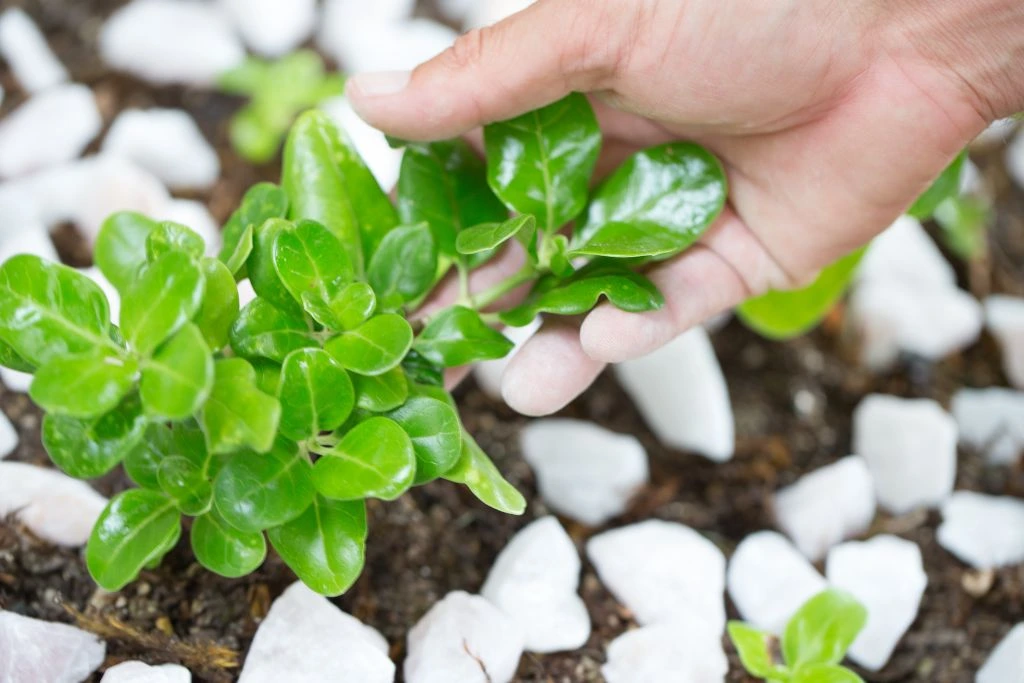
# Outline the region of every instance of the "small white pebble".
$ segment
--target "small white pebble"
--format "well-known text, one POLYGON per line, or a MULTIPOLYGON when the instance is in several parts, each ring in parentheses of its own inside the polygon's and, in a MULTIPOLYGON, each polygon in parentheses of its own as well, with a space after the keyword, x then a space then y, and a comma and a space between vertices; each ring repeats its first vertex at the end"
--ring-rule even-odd
POLYGON ((167 664, 152 666, 140 661, 126 661, 107 669, 100 683, 191 683, 192 679, 191 673, 185 668, 179 665, 167 664))
POLYGON ((36 92, 44 90, 68 79, 68 73, 50 49, 44 36, 28 15, 20 9, 12 8, 0 14, 0 55, 7 61, 16 79, 24 89, 30 92, 36 92))
POLYGON ((0 412, 0 459, 7 457, 16 449, 19 443, 19 437, 17 431, 6 415, 0 412))
POLYGON ((219 0, 241 34, 247 45, 256 52, 269 57, 279 57, 292 51, 302 44, 311 34, 317 21, 317 0, 219 0))
POLYGON ((465 29, 481 28, 492 25, 532 5, 537 0, 478 0, 468 11, 465 18, 465 29))
POLYGON ((897 219, 894 223, 871 242, 857 270, 856 279, 858 283, 873 281, 897 281, 907 284, 925 287, 942 287, 955 286, 956 278, 953 268, 917 219, 905 215, 897 219))
POLYGON ((1024 683, 1024 623, 1020 623, 1013 627, 990 654, 982 668, 978 672, 974 683, 1024 683))
POLYGON ((9 369, 4 367, 0 367, 0 381, 8 391, 15 393, 27 394, 33 379, 33 375, 9 369))
POLYGON ((425 18, 417 18, 401 21, 389 21, 374 19, 337 25, 325 18, 318 42, 323 49, 351 73, 374 71, 410 70, 440 53, 452 45, 457 37, 457 33, 447 26, 425 18))
POLYGON ((156 177, 133 163, 121 157, 102 154, 88 160, 90 171, 84 185, 80 203, 74 209, 73 221, 89 243, 93 244, 104 221, 112 214, 119 211, 135 211, 150 217, 158 218, 158 214, 166 209, 171 201, 168 191, 156 177))
POLYGON ((159 220, 164 220, 176 222, 186 226, 201 236, 206 244, 206 254, 212 257, 218 254, 222 245, 222 237, 219 227, 204 203, 195 200, 173 199, 162 207, 152 213, 153 217, 159 220))
POLYGON ((1003 369, 1011 384, 1019 389, 1024 389, 1024 298, 1005 295, 994 295, 987 298, 984 303, 986 327, 996 339, 1001 349, 1003 369))
POLYGON ((71 84, 57 86, 35 95, 0 121, 0 178, 11 178, 70 160, 78 156, 101 130, 102 120, 92 91, 84 85, 71 84))
POLYGON ((5 226, 9 233, 0 233, 0 264, 19 254, 30 254, 54 262, 58 262, 59 258, 51 238, 44 226, 33 222, 27 223, 12 223, 5 226))
POLYGON ((602 667, 601 672, 608 683, 722 683, 728 671, 728 662, 719 635, 710 631, 701 619, 683 619, 672 623, 660 624, 630 630, 614 639, 608 646, 606 663, 602 667))
POLYGON ((993 496, 967 491, 957 491, 942 507, 943 521, 937 532, 937 540, 941 546, 972 567, 983 569, 1014 565, 1024 562, 1024 500, 1006 496, 993 496))
POLYGON ((87 679, 103 663, 107 646, 93 634, 67 624, 49 622, 24 616, 11 611, 0 611, 0 679, 6 683, 77 683, 87 679))
POLYGON ((0 462, 0 517, 13 513, 39 537, 59 545, 73 547, 84 545, 88 538, 95 522, 106 505, 107 500, 84 482, 71 478, 56 470, 15 462, 0 462))
POLYGON ((1018 126, 1018 121, 1012 117, 1007 117, 996 121, 992 123, 980 134, 975 139, 971 144, 971 149, 985 149, 1005 145, 1009 140, 1018 126))
POLYGON ((1010 464, 1017 462, 1024 447, 1024 392, 1000 387, 992 387, 984 389, 960 389, 952 396, 951 411, 958 425, 960 443, 985 454, 988 461, 994 464, 1010 464))
POLYGON ((1005 154, 1005 158, 1007 170, 1016 183, 1019 188, 1024 189, 1024 132, 1019 132, 1007 148, 1005 154))

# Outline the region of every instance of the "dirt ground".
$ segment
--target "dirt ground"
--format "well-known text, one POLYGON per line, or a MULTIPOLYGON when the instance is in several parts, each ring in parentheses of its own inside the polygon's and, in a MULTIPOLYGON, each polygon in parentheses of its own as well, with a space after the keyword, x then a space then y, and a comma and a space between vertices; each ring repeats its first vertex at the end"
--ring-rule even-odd
MULTIPOLYGON (((875 377, 855 367, 839 309, 814 334, 785 344, 767 343, 734 321, 712 337, 729 385, 736 417, 737 447, 735 459, 721 465, 662 447, 608 373, 562 414, 638 436, 652 457, 652 484, 637 495, 630 510, 611 526, 654 517, 683 523, 703 532, 728 553, 749 533, 771 527, 770 494, 803 474, 849 454, 851 409, 869 392, 947 400, 957 387, 1005 385, 995 344, 987 337, 963 354, 934 366, 911 358, 889 376, 875 377)), ((107 667, 128 658, 185 664, 199 681, 233 681, 257 627, 275 597, 295 578, 273 554, 258 572, 241 580, 225 580, 199 568, 184 540, 159 568, 115 596, 98 592, 86 572, 80 551, 50 547, 10 520, 0 523, 0 607, 38 618, 80 623, 108 639, 107 667)), ((383 632, 400 663, 407 631, 430 606, 452 589, 478 590, 496 555, 515 531, 547 511, 537 495, 533 476, 519 455, 517 433, 526 420, 492 401, 469 382, 456 393, 468 428, 531 503, 524 518, 509 517, 485 508, 455 484, 433 483, 389 504, 372 502, 366 573, 337 604, 383 632)), ((991 649, 1024 615, 1024 565, 989 573, 971 572, 936 544, 937 514, 920 512, 897 518, 879 515, 874 531, 897 534, 920 544, 930 581, 918 617, 883 672, 862 675, 871 682, 969 683, 991 649)), ((23 6, 42 27, 74 79, 95 89, 107 124, 125 107, 172 106, 188 109, 220 151, 224 177, 211 192, 198 194, 220 221, 226 218, 245 189, 258 180, 275 178, 275 164, 255 169, 236 157, 227 146, 226 120, 240 102, 214 93, 178 88, 155 88, 107 71, 98 60, 94 43, 102 20, 120 0, 5 0, 4 5, 23 6)), ((1024 193, 1012 188, 995 153, 975 158, 998 197, 999 215, 985 258, 969 267, 957 264, 962 283, 980 297, 993 291, 1024 295, 1024 193)), ((562 683, 599 681, 606 645, 636 623, 602 586, 588 564, 580 585, 595 627, 589 642, 577 652, 523 658, 516 681, 562 683)), ((957 488, 1024 497, 1024 469, 984 467, 982 454, 961 451, 957 488)), ((0 389, 0 407, 18 427, 22 441, 13 460, 48 464, 39 436, 39 414, 27 398, 0 389)), ((55 233, 62 258, 76 266, 88 265, 89 257, 70 225, 55 233)), ((0 67, 0 82, 9 93, 0 113, 6 113, 22 99, 10 73, 0 67)), ((118 470, 95 484, 106 495, 126 486, 124 476, 118 470)), ((588 536, 601 530, 567 523, 581 550, 588 536)), ((729 645, 733 668, 729 682, 748 681, 729 645)))

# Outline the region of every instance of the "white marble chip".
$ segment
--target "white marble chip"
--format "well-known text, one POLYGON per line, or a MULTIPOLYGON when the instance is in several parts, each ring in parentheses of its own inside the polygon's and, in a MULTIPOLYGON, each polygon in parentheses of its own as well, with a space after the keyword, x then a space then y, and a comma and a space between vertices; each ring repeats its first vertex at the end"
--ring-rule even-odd
POLYGON ((951 411, 958 425, 960 443, 986 455, 988 461, 994 464, 1011 464, 1017 462, 1024 448, 1024 392, 1000 387, 992 387, 983 389, 960 389, 952 396, 951 411))
POLYGON ((0 517, 13 513, 37 536, 54 544, 73 547, 85 544, 96 520, 106 505, 107 499, 98 493, 86 483, 72 478, 56 470, 22 463, 0 461, 0 517))
POLYGON ((102 120, 92 91, 84 85, 71 84, 55 86, 32 97, 0 121, 0 178, 12 178, 77 158, 100 131, 102 120))
POLYGON ((477 0, 467 11, 463 25, 468 29, 479 28, 492 25, 532 5, 537 0, 477 0))
POLYGON ((100 683, 191 683, 192 679, 191 674, 186 668, 176 664, 149 665, 140 661, 126 661, 107 669, 100 683))
POLYGON ((967 564, 980 569, 994 568, 1024 563, 1024 500, 1006 496, 993 496, 967 491, 958 491, 952 495, 942 508, 943 521, 937 532, 937 539, 940 545, 967 564))
POLYGON ((0 611, 0 682, 9 683, 79 683, 87 678, 103 663, 107 646, 93 634, 66 624, 49 622, 31 618, 9 611, 0 611))
POLYGON ((992 295, 984 301, 985 323, 988 330, 996 339, 1001 349, 1003 369, 1011 385, 1019 389, 1024 389, 1024 298, 1005 295, 992 295))
POLYGON ((975 683, 1024 683, 1024 623, 1019 623, 1009 631, 992 652, 976 676, 975 683))
POLYGON ((856 279, 858 283, 873 281, 896 281, 923 287, 950 287, 956 285, 956 276, 952 266, 918 220, 910 216, 902 216, 871 242, 857 270, 856 279))
POLYGON ((36 92, 44 90, 68 79, 67 71, 50 49, 46 39, 32 20, 24 11, 18 8, 11 8, 0 14, 0 56, 8 63, 15 78, 24 89, 30 92, 36 92))
POLYGON ((364 21, 346 22, 333 21, 329 10, 325 15, 318 37, 318 45, 351 73, 374 71, 410 70, 442 52, 454 43, 458 34, 450 27, 426 18, 416 18, 400 21, 389 21, 371 18, 364 21))
POLYGON ((280 57, 298 48, 312 33, 317 21, 317 0, 219 0, 246 43, 253 51, 269 57, 280 57))
POLYGON ((719 635, 708 630, 705 623, 699 619, 685 619, 677 622, 653 625, 631 630, 617 637, 608 646, 606 663, 602 667, 601 671, 607 683, 723 683, 728 672, 728 662, 719 635))
POLYGON ((1006 150, 1005 155, 1006 168, 1010 175, 1014 180, 1019 188, 1024 189, 1024 132, 1018 132, 1013 140, 1006 150))
POLYGON ((6 415, 0 412, 0 459, 5 458, 15 451, 19 443, 19 436, 17 431, 6 415))

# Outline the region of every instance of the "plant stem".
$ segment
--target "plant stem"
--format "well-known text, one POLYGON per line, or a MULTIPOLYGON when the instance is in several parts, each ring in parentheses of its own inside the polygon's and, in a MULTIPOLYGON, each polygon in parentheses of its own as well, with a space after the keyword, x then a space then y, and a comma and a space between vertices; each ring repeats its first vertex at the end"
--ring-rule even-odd
POLYGON ((533 265, 527 263, 519 271, 489 288, 477 294, 474 298, 474 310, 480 310, 492 304, 517 287, 537 277, 539 273, 533 265))
POLYGON ((461 258, 456 264, 459 287, 459 303, 469 308, 475 308, 474 303, 474 298, 469 285, 469 269, 461 258))

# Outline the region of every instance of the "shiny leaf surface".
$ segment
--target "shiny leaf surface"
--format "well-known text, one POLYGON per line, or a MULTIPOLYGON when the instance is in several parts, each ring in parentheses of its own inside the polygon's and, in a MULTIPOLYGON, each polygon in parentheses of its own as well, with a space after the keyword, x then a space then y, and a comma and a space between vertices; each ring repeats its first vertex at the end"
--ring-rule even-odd
POLYGON ((320 349, 303 349, 291 353, 284 361, 278 393, 282 408, 280 432, 292 440, 300 441, 312 438, 324 431, 331 431, 341 426, 348 417, 355 405, 355 392, 352 382, 347 373, 329 354, 320 349))
POLYGON ((216 574, 229 578, 238 578, 253 572, 264 562, 267 552, 266 540, 262 533, 248 533, 237 530, 225 521, 214 508, 197 518, 192 523, 190 539, 192 548, 199 563, 216 574))
POLYGON ((233 358, 215 361, 215 378, 213 388, 200 414, 200 422, 206 436, 208 450, 214 454, 228 453, 246 447, 261 452, 271 449, 279 423, 281 408, 279 402, 273 397, 263 393, 255 386, 256 374, 252 367, 242 359, 233 358))
POLYGON ((165 340, 176 332, 197 313, 202 303, 205 287, 205 280, 198 264, 193 258, 182 252, 168 252, 157 259, 144 270, 141 276, 129 289, 122 303, 120 318, 121 328, 131 346, 141 355, 148 356, 165 340))
POLYGON ((198 328, 192 324, 188 324, 159 348, 152 357, 143 363, 140 385, 140 393, 146 415, 153 421, 169 421, 185 419, 195 414, 206 400, 213 386, 214 374, 214 361, 211 351, 198 328))
POLYGON ((444 367, 453 367, 483 360, 502 358, 510 352, 515 345, 500 333, 484 323, 479 314, 472 310, 461 306, 454 306, 445 309, 433 317, 417 338, 414 345, 415 350, 425 358, 444 367))
POLYGON ((453 468, 459 460, 462 450, 462 433, 458 414, 448 403, 432 398, 418 396, 410 399, 401 407, 391 412, 387 416, 401 427, 411 439, 416 460, 415 484, 421 484, 435 479, 453 468))
POLYGON ((113 214, 104 221, 97 236, 94 252, 94 262, 110 283, 123 295, 136 280, 139 269, 147 260, 147 242, 149 235, 159 227, 159 223, 138 213, 125 211, 113 214))
POLYGON ((397 366, 412 345, 413 333, 410 325, 403 317, 395 314, 382 314, 372 318, 362 325, 326 343, 325 350, 342 366, 354 372, 365 375, 379 375, 397 366))
POLYGON ((80 419, 47 413, 42 422, 42 443, 51 459, 63 471, 70 476, 81 479, 90 479, 100 477, 111 470, 142 442, 146 431, 146 422, 141 412, 139 401, 130 396, 115 409, 99 417, 87 419, 80 419))
POLYGON ((443 475, 444 479, 466 485, 480 501, 495 509, 509 514, 520 515, 526 510, 526 499, 503 477, 494 464, 469 434, 463 430, 463 443, 460 458, 455 467, 443 475))
POLYGON ((367 274, 367 279, 377 295, 386 298, 397 295, 405 302, 413 301, 422 295, 433 285, 437 270, 438 252, 433 236, 427 223, 421 223, 417 225, 395 228, 384 237, 369 263, 367 274))
POLYGON ((374 417, 360 423, 347 432, 338 444, 324 453, 313 469, 313 480, 318 492, 325 497, 334 500, 357 500, 368 497, 393 500, 403 493, 412 485, 416 471, 416 460, 412 441, 407 433, 394 421, 381 417, 374 417))
POLYGON ((100 416, 114 409, 134 386, 138 365, 133 359, 123 357, 108 349, 101 347, 93 351, 52 360, 37 371, 29 392, 32 400, 48 412, 73 417, 86 419, 100 416))
POLYGON ((265 358, 281 362, 290 353, 298 349, 317 346, 317 341, 305 320, 275 307, 269 301, 257 297, 241 310, 230 331, 230 342, 233 349, 238 355, 249 358, 265 358))

